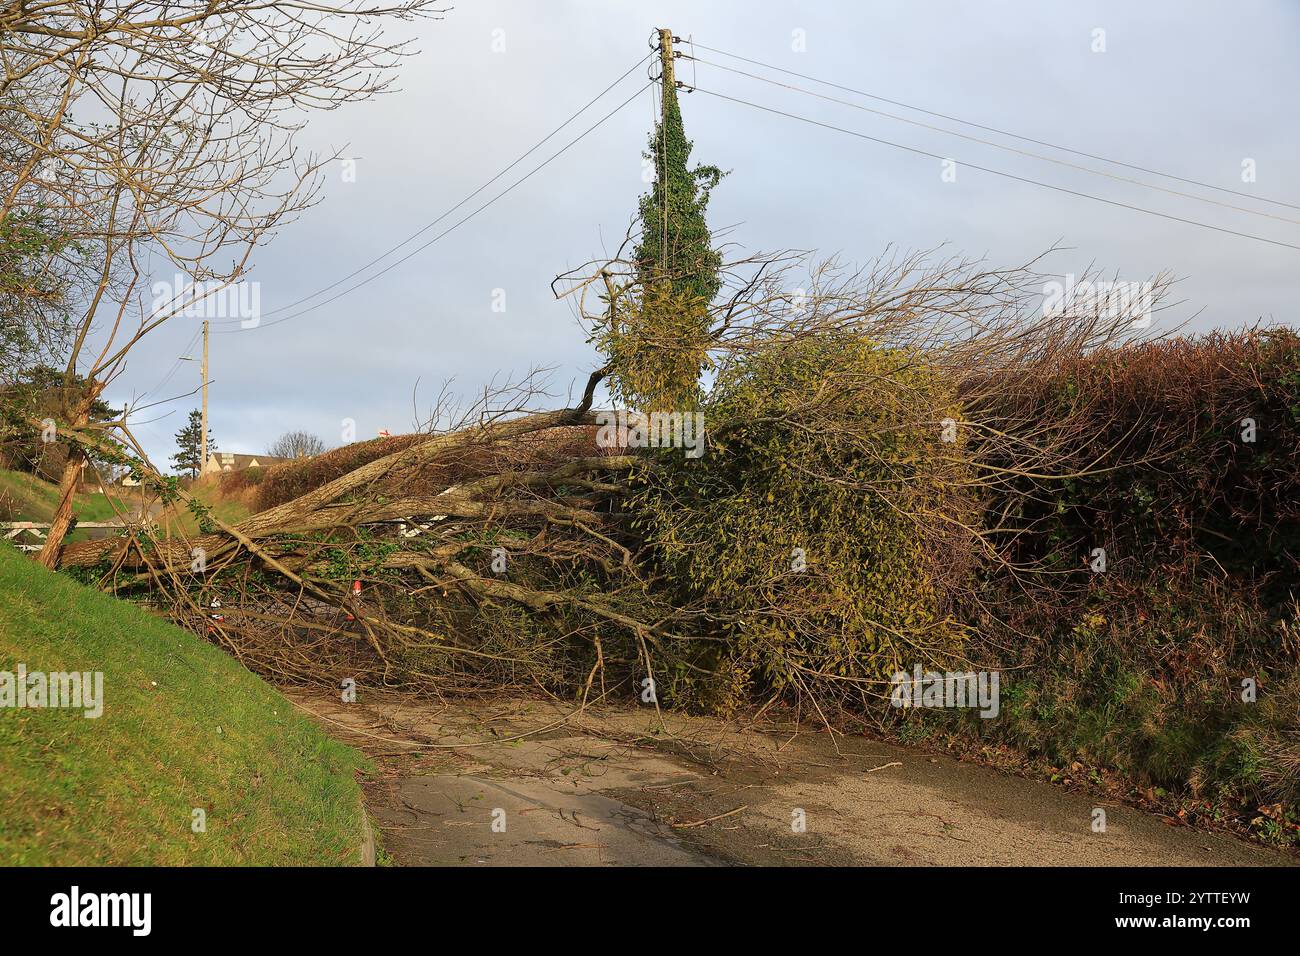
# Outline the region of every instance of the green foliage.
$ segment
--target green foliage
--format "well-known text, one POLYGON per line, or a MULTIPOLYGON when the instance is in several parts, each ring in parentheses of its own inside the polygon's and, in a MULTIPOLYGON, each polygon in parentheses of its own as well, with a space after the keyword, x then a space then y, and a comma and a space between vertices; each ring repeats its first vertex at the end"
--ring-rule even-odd
POLYGON ((45 270, 33 267, 47 257, 58 254, 71 244, 67 237, 56 232, 39 212, 19 211, 0 217, 0 294, 20 294, 52 298, 59 296, 59 287, 50 284, 52 280, 45 270))
POLYGON ((653 160, 656 175, 651 190, 639 200, 641 235, 634 253, 637 275, 636 290, 610 303, 610 319, 594 338, 613 366, 611 381, 618 396, 628 405, 646 410, 689 410, 698 402, 700 376, 706 366, 710 326, 709 307, 721 287, 721 255, 713 247, 706 217, 709 194, 724 174, 715 166, 689 166, 692 145, 686 137, 675 89, 665 92, 664 114, 651 137, 647 157, 653 160))
MULTIPOLYGON (((68 421, 69 411, 85 393, 89 384, 83 376, 76 375, 65 385, 65 372, 43 364, 28 367, 8 385, 0 388, 0 456, 12 467, 57 481, 69 453, 69 443, 63 440, 45 441, 42 430, 32 423, 50 419, 58 425, 68 421)), ((121 414, 99 398, 90 407, 89 422, 94 425, 115 419, 121 414)), ((116 455, 92 450, 89 457, 97 465, 115 464, 116 455)))
POLYGON ((704 407, 711 442, 703 458, 691 461, 669 451, 659 456, 633 501, 637 526, 653 546, 661 569, 686 601, 705 601, 728 621, 728 654, 710 664, 732 683, 722 698, 755 684, 770 692, 816 688, 819 700, 879 694, 893 672, 946 659, 959 651, 965 634, 948 612, 950 595, 962 573, 960 560, 939 568, 937 514, 951 507, 953 479, 961 473, 946 456, 924 453, 939 440, 933 423, 951 408, 954 399, 916 356, 845 334, 828 334, 770 346, 723 369, 704 407))
POLYGON ((37 208, 10 213, 0 218, 0 385, 11 384, 15 376, 31 362, 60 353, 66 344, 70 325, 65 302, 66 280, 61 269, 51 267, 52 262, 67 253, 77 253, 76 245, 49 221, 49 217, 37 208))
POLYGON ((319 554, 325 565, 319 572, 323 579, 345 582, 382 575, 384 560, 399 549, 396 543, 376 538, 373 532, 367 529, 358 529, 354 540, 345 545, 326 549, 319 554))
POLYGON ((170 458, 178 470, 188 472, 191 478, 197 478, 201 473, 205 459, 216 449, 209 430, 206 442, 206 454, 200 450, 202 425, 201 412, 196 409, 190 411, 186 425, 176 433, 175 438, 180 450, 170 458))
POLYGON ((187 503, 187 509, 190 515, 194 518, 198 531, 203 534, 213 533, 217 527, 213 521, 211 507, 196 498, 191 498, 187 503))
POLYGON ((612 367, 611 384, 617 400, 629 407, 661 411, 694 409, 700 401, 699 374, 708 365, 709 323, 707 303, 674 292, 668 282, 655 281, 624 296, 617 307, 611 310, 611 321, 597 332, 596 341, 612 367))
MULTIPOLYGON (((1001 709, 998 719, 984 720, 967 710, 885 711, 899 739, 939 744, 974 757, 1000 753, 1043 775, 1108 786, 1170 810, 1179 806, 1194 816, 1227 817, 1277 843, 1300 847, 1300 686, 1295 624, 1279 623, 1248 591, 1220 591, 1202 572, 1182 574, 1161 584, 1094 591, 1085 606, 1073 608, 1073 621, 1064 620, 1067 611, 1044 601, 1003 628, 977 629, 968 649, 981 668, 1002 670, 1001 709), (1242 679, 1248 675, 1257 682, 1257 700, 1242 699, 1242 679)), ((989 597, 1006 607, 1005 594, 989 597)))
POLYGON ((724 175, 717 167, 701 165, 691 168, 689 162, 692 144, 686 137, 675 89, 666 90, 664 115, 651 138, 647 158, 653 159, 656 176, 651 191, 640 199, 639 212, 642 231, 634 256, 642 285, 648 285, 667 278, 673 294, 687 301, 710 303, 720 290, 720 254, 712 248, 706 213, 710 193, 724 175))

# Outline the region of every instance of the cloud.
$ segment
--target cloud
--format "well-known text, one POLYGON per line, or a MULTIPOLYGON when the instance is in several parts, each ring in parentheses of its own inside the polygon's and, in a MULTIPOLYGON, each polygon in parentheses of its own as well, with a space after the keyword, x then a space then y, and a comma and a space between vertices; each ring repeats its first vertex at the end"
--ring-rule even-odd
MULTIPOLYGON (((647 51, 652 28, 670 24, 678 35, 929 109, 1231 188, 1299 201, 1294 90, 1300 87, 1300 68, 1288 49, 1300 15, 1286 3, 1252 5, 1249 16, 1225 18, 1170 0, 1139 5, 1111 2, 1075 7, 1034 3, 732 3, 482 3, 459 5, 444 20, 417 25, 420 54, 404 65, 397 93, 312 117, 305 143, 357 158, 355 183, 331 174, 321 202, 256 255, 264 310, 286 305, 340 278, 433 219, 516 157, 647 51), (1258 183, 1240 183, 1240 162, 1255 159, 1258 183), (1091 52, 1092 30, 1106 29, 1106 53, 1091 52), (806 53, 791 49, 795 30, 804 30, 806 53)), ((410 427, 416 379, 428 395, 447 377, 469 394, 502 371, 555 365, 558 384, 582 379, 597 360, 565 304, 551 299, 549 280, 621 239, 643 188, 640 156, 653 118, 648 93, 519 188, 431 247, 356 292, 281 325, 212 337, 210 416, 221 449, 257 453, 285 429, 304 428, 336 445, 342 418, 356 419, 359 437, 410 427), (498 289, 505 290, 506 312, 491 310, 498 289)), ((1004 265, 1024 261, 1059 238, 1072 248, 1051 265, 1063 274, 1092 263, 1135 280, 1167 268, 1184 278, 1179 293, 1202 312, 1194 328, 1241 326, 1265 315, 1292 322, 1300 285, 1299 254, 957 167, 958 182, 943 183, 937 161, 693 93, 682 98, 695 158, 733 171, 714 194, 712 223, 742 223, 732 237, 752 249, 802 246, 867 261, 890 243, 917 249, 939 244, 1004 265)), ((685 81, 899 142, 1154 209, 1299 243, 1300 228, 1057 167, 778 89, 682 59, 677 74, 685 81)), ((198 325, 179 319, 143 342, 108 397, 119 404, 162 379, 198 325)), ((170 437, 198 396, 168 405, 175 413, 141 432, 159 463, 172 452, 170 437)), ((610 99, 530 159, 542 158, 619 101, 610 99)), ((198 368, 186 364, 164 392, 191 388, 198 368)), ((1161 181, 1165 186, 1236 201, 1195 187, 1161 181)), ((1300 210, 1259 206, 1295 219, 1300 210)), ((619 89, 630 95, 641 73, 619 89)))

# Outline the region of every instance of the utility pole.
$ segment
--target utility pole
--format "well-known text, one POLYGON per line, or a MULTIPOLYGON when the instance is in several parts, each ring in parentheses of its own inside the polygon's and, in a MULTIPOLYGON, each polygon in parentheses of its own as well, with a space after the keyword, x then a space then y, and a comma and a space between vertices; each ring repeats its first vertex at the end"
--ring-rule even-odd
POLYGON ((660 41, 661 69, 661 129, 660 163, 663 168, 657 169, 657 174, 662 180, 659 185, 662 192, 664 207, 662 217, 663 234, 661 243, 662 267, 667 271, 668 241, 668 191, 669 185, 667 181, 667 133, 669 122, 669 109, 670 97, 675 97, 673 38, 672 29, 662 27, 659 31, 660 41))
POLYGON ((665 120, 667 116, 667 105, 668 94, 675 86, 673 58, 673 34, 671 29, 663 28, 659 30, 660 40, 660 48, 662 71, 663 107, 665 120))
POLYGON ((207 446, 208 436, 208 390, 209 368, 209 322, 205 319, 203 323, 203 337, 201 407, 200 461, 198 477, 203 478, 208 454, 207 446))

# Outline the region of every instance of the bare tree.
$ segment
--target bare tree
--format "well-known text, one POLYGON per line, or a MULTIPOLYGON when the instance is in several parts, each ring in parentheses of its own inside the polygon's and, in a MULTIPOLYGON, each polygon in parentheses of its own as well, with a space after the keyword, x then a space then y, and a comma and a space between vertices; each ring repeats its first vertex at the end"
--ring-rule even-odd
MULTIPOLYGON (((407 45, 384 40, 382 23, 441 13, 431 0, 405 0, 377 5, 358 0, 304 4, 288 0, 123 0, 107 5, 86 0, 54 0, 40 4, 8 4, 0 12, 0 101, 8 107, 4 150, 0 150, 0 223, 42 208, 58 219, 71 243, 85 254, 86 278, 69 298, 75 316, 64 381, 85 377, 86 387, 68 392, 58 423, 63 434, 94 428, 88 411, 142 337, 170 319, 200 311, 233 292, 247 301, 245 282, 256 246, 316 201, 323 167, 336 157, 302 154, 294 142, 308 112, 367 98, 385 89, 407 45)), ((61 497, 40 561, 53 568, 71 520, 71 499, 84 457, 79 449, 69 456, 61 481, 61 497)), ((126 416, 107 427, 128 439, 126 416)))
POLYGON ((280 436, 268 446, 267 454, 272 456, 286 458, 296 458, 313 457, 325 451, 324 442, 316 435, 300 430, 290 430, 280 436))

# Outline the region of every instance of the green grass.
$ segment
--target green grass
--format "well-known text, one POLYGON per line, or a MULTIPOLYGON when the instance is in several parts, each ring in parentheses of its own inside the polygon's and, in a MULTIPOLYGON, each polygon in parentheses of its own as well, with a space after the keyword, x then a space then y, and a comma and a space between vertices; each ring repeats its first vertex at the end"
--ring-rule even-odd
POLYGON ((358 863, 362 828, 358 771, 364 766, 360 754, 324 735, 275 690, 218 649, 148 613, 42 569, 7 546, 0 546, 0 671, 15 671, 19 661, 30 671, 103 671, 103 716, 88 720, 81 710, 0 707, 0 865, 329 865, 358 863), (191 825, 194 808, 206 810, 206 832, 194 833, 191 825))
POLYGON ((15 513, 15 520, 43 520, 52 513, 57 502, 57 489, 51 484, 26 473, 0 469, 0 499, 4 499, 15 513))
MULTIPOLYGON (((59 492, 57 486, 29 473, 0 469, 0 514, 7 515, 12 513, 13 519, 4 518, 0 520, 22 520, 48 523, 54 513, 59 499, 59 492)), ((116 520, 119 513, 132 514, 137 503, 128 491, 122 496, 115 496, 111 499, 103 493, 79 493, 74 496, 73 514, 81 522, 100 522, 116 520)), ((88 529, 74 530, 68 540, 85 540, 88 529)), ((36 539, 24 536, 22 543, 41 543, 36 539)))
MULTIPOLYGON (((0 469, 0 520, 6 520, 2 514, 13 513, 13 520, 48 522, 54 513, 59 498, 58 487, 29 473, 0 469)), ((138 512, 141 502, 138 490, 123 489, 111 497, 97 492, 76 494, 72 513, 82 522, 115 521, 121 512, 130 515, 138 512)), ((228 525, 239 523, 249 516, 250 508, 240 499, 223 497, 214 481, 204 481, 191 486, 190 493, 210 508, 213 515, 228 525)), ((179 529, 192 536, 199 533, 198 520, 182 507, 175 512, 179 529)), ((75 529, 67 540, 74 541, 84 540, 90 536, 90 529, 75 529)), ((25 535, 20 543, 40 543, 37 539, 25 535)))
MULTIPOLYGON (((227 497, 222 495, 218 483, 211 478, 207 478, 191 485, 188 490, 191 495, 209 508, 212 516, 228 525, 238 524, 250 515, 250 507, 238 497, 227 497)), ((192 513, 182 507, 178 509, 179 527, 188 535, 194 536, 199 533, 199 523, 192 513)))

